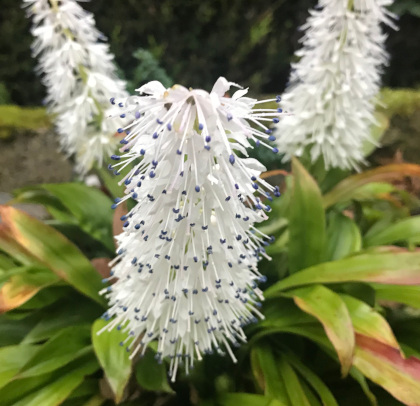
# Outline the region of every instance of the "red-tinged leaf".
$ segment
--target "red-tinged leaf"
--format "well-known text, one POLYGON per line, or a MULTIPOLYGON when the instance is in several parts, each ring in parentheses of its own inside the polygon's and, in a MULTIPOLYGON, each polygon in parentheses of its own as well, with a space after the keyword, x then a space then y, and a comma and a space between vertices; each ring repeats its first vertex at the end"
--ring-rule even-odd
POLYGON ((292 296, 297 306, 320 321, 328 337, 336 351, 342 366, 342 370, 343 376, 347 374, 352 364, 355 342, 353 327, 352 322, 347 307, 338 294, 321 285, 317 285, 289 291, 286 296, 292 296))
POLYGON ((378 341, 388 345, 399 350, 399 345, 393 333, 391 328, 385 318, 383 317, 371 307, 364 302, 357 299, 351 296, 343 294, 340 294, 341 299, 343 300, 348 309, 355 332, 377 340, 378 341))
POLYGON ((101 304, 105 303, 104 299, 98 295, 99 290, 103 288, 100 276, 79 249, 56 230, 21 211, 9 206, 0 206, 0 215, 2 222, 0 226, 0 247, 10 255, 15 257, 19 260, 23 258, 30 263, 40 264, 50 269, 57 275, 82 293, 101 304))
POLYGON ((323 199, 325 209, 335 204, 346 201, 351 200, 355 191, 360 187, 368 183, 375 182, 390 182, 401 179, 407 176, 420 176, 420 165, 411 164, 402 164, 393 164, 380 167, 361 173, 354 175, 348 177, 339 183, 335 188, 325 195, 323 199))
MULTIPOLYGON (((45 268, 31 267, 16 268, 19 272, 11 276, 7 282, 0 288, 0 314, 16 308, 25 303, 34 296, 42 289, 53 284, 59 280, 59 278, 49 270, 45 268)), ((13 269, 9 271, 13 274, 13 269)))
POLYGON ((400 401, 409 406, 420 406, 420 360, 413 357, 406 359, 402 358, 399 350, 364 335, 356 334, 356 341, 357 343, 354 360, 354 366, 360 370, 364 375, 377 384, 381 386, 400 401))
POLYGON ((311 283, 333 283, 354 281, 375 282, 386 284, 413 285, 420 284, 420 252, 409 252, 397 250, 394 252, 384 251, 386 252, 368 251, 363 254, 342 259, 338 261, 323 263, 306 269, 292 275, 278 282, 265 291, 266 298, 277 296, 282 291, 286 289, 311 283))
POLYGON ((308 267, 319 263, 323 260, 325 253, 326 230, 325 229, 325 213, 322 204, 322 198, 321 193, 315 181, 295 157, 292 162, 293 182, 291 199, 293 203, 290 207, 289 212, 289 247, 288 255, 290 272, 294 273, 308 267))

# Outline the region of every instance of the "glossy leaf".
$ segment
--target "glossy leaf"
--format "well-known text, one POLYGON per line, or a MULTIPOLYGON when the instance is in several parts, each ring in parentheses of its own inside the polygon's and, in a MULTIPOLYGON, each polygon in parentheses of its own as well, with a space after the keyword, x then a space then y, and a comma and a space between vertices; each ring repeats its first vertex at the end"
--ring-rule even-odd
POLYGON ((33 355, 37 349, 34 345, 14 345, 0 348, 0 388, 4 387, 18 372, 23 366, 33 355))
POLYGON ((383 300, 392 301, 404 304, 416 308, 420 308, 420 286, 418 285, 411 286, 399 285, 390 285, 372 284, 376 292, 376 296, 378 300, 383 300))
POLYGON ((58 198, 60 201, 77 220, 82 229, 95 238, 103 242, 110 250, 114 250, 112 231, 111 232, 112 210, 111 208, 112 202, 105 194, 98 190, 79 183, 63 183, 59 184, 46 184, 41 186, 50 192, 53 196, 58 198))
POLYGON ((30 264, 34 262, 48 267, 61 278, 81 292, 101 304, 105 303, 104 299, 98 295, 99 290, 103 287, 100 276, 79 249, 54 229, 35 219, 23 212, 8 206, 0 206, 0 215, 2 219, 0 226, 0 247, 13 256, 25 263, 30 264))
POLYGON ((141 388, 151 391, 165 392, 170 393, 174 393, 173 389, 169 386, 167 375, 167 369, 166 365, 162 363, 158 363, 154 356, 154 352, 150 349, 148 349, 145 354, 138 362, 136 365, 136 372, 135 372, 137 381, 141 388))
POLYGON ((325 215, 322 203, 321 193, 315 181, 295 157, 292 162, 293 184, 291 194, 291 199, 293 203, 290 207, 289 214, 289 268, 291 273, 295 272, 321 262, 325 254, 325 215))
POLYGON ((323 198, 325 209, 335 204, 351 200, 355 191, 362 186, 368 183, 375 182, 390 182, 395 180, 399 180, 407 176, 420 176, 420 166, 413 164, 407 164, 396 164, 386 165, 347 177, 337 185, 328 193, 323 198))
POLYGON ((331 392, 318 376, 318 375, 311 370, 300 361, 297 357, 290 353, 281 354, 290 364, 309 384, 312 388, 316 391, 320 398, 323 406, 338 406, 337 402, 331 392))
POLYGON ((361 242, 362 240, 359 228, 353 220, 346 216, 340 213, 332 213, 329 219, 329 223, 327 231, 327 252, 326 257, 329 260, 337 260, 359 251, 361 248, 361 242))
POLYGON ((377 340, 394 348, 399 349, 399 345, 393 333, 391 328, 385 318, 382 316, 371 307, 365 303, 348 295, 342 294, 340 296, 344 302, 348 309, 355 332, 377 340))
POLYGON ((374 233, 367 233, 364 239, 364 244, 366 247, 380 245, 385 245, 397 242, 408 241, 413 238, 420 238, 420 216, 415 216, 404 219, 390 225, 384 229, 378 232, 374 233))
POLYGON ((33 326, 30 326, 31 330, 23 339, 23 343, 34 343, 44 341, 58 334, 61 330, 71 326, 76 329, 84 325, 92 323, 103 310, 100 306, 92 302, 88 298, 73 291, 71 295, 63 298, 52 305, 48 306, 37 312, 37 319, 33 326))
POLYGON ((342 368, 343 375, 347 374, 351 366, 354 350, 355 341, 353 328, 350 316, 346 306, 338 294, 321 285, 315 285, 294 290, 287 292, 287 296, 293 297, 296 304, 301 309, 319 320, 323 326, 328 337, 335 349, 339 358, 342 368))
POLYGON ((293 369, 286 360, 281 356, 277 363, 280 375, 282 376, 291 404, 292 405, 311 406, 308 399, 305 394, 298 377, 293 369))
POLYGON ((62 330, 55 336, 42 345, 30 360, 23 366, 18 375, 18 378, 25 378, 43 374, 53 371, 62 367, 74 360, 89 353, 92 349, 90 345, 89 334, 89 328, 86 326, 82 327, 78 325, 78 328, 70 327, 62 330))
POLYGON ((11 275, 6 283, 0 288, 0 313, 14 309, 20 306, 29 300, 39 292, 40 290, 57 282, 59 278, 49 270, 45 268, 33 267, 28 266, 9 270, 8 274, 11 275))
POLYGON ((292 275, 276 283, 265 291, 266 298, 276 296, 282 291, 286 289, 311 283, 332 283, 354 281, 377 282, 385 284, 392 284, 411 285, 420 283, 420 252, 406 252, 398 250, 397 252, 389 252, 386 249, 385 252, 368 252, 336 261, 324 263, 308 268, 298 273, 292 275))
POLYGON ((76 366, 66 373, 59 377, 51 383, 35 391, 12 405, 15 406, 58 406, 81 384, 85 376, 90 374, 97 370, 97 363, 95 359, 90 358, 86 358, 76 366))
POLYGON ((288 406, 292 406, 286 387, 286 383, 280 373, 277 360, 275 359, 271 349, 265 345, 258 345, 253 348, 251 354, 252 371, 257 382, 268 398, 274 398, 288 406))
POLYGON ((132 364, 129 358, 129 354, 124 347, 119 345, 127 338, 127 334, 115 328, 110 331, 105 330, 107 323, 104 319, 98 319, 93 324, 91 333, 92 337, 93 347, 100 364, 103 369, 109 384, 114 393, 116 402, 120 402, 123 398, 124 390, 130 378, 132 368, 132 364), (103 330, 99 335, 98 333, 103 330))
POLYGON ((286 406, 285 404, 275 399, 260 395, 244 393, 229 393, 222 396, 219 400, 218 404, 221 406, 274 406, 286 406))
POLYGON ((420 406, 420 360, 413 357, 406 359, 402 358, 400 352, 396 349, 371 338, 357 334, 357 345, 354 360, 354 365, 366 376, 377 384, 381 386, 399 400, 405 404, 411 406, 420 406))

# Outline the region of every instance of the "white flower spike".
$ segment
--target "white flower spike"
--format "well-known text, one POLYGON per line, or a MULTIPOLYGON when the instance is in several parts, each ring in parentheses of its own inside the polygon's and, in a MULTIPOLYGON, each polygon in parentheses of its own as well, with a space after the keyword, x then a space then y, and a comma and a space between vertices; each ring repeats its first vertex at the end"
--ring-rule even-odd
POLYGON ((278 187, 273 187, 258 176, 266 169, 258 160, 247 157, 246 149, 251 147, 250 140, 278 152, 266 142, 274 139, 268 126, 278 122, 280 113, 275 109, 251 109, 260 102, 244 96, 248 90, 240 89, 229 98, 225 94, 234 84, 220 77, 210 93, 202 90, 188 89, 178 85, 166 90, 159 82, 151 82, 138 89, 141 96, 133 96, 123 100, 112 100, 112 104, 120 105, 122 114, 133 119, 132 124, 117 131, 127 133, 122 142, 124 155, 112 157, 118 162, 112 167, 120 171, 127 167, 131 169, 122 181, 127 186, 125 199, 117 199, 115 206, 131 197, 138 203, 124 218, 124 232, 117 237, 119 247, 118 255, 112 263, 111 280, 115 282, 102 292, 109 299, 109 309, 104 317, 112 319, 105 329, 121 328, 129 334, 125 344, 133 357, 140 351, 144 352, 148 342, 158 339, 157 358, 170 357, 170 375, 174 381, 180 363, 185 364, 186 371, 194 365, 194 359, 200 360, 203 353, 227 351, 235 362, 231 348, 246 340, 242 327, 262 316, 258 310, 259 302, 263 297, 256 284, 265 278, 257 271, 257 262, 262 256, 267 257, 264 250, 268 237, 257 230, 254 224, 266 219, 271 207, 267 203, 280 194, 278 187))
POLYGON ((103 42, 105 38, 95 27, 95 22, 92 14, 82 9, 76 0, 23 0, 24 4, 33 20, 32 34, 35 38, 32 48, 34 56, 39 56, 39 70, 42 74, 43 82, 47 89, 46 103, 52 113, 56 114, 56 127, 60 137, 61 146, 68 155, 75 155, 76 170, 83 175, 96 163, 101 166, 104 156, 109 156, 115 148, 116 142, 112 125, 104 119, 108 114, 105 110, 109 108, 109 99, 111 95, 126 96, 124 82, 117 79, 115 73, 116 69, 108 45, 103 42))
POLYGON ((295 155, 300 156, 305 151, 309 151, 313 162, 322 156, 326 168, 335 167, 346 169, 354 168, 358 169, 364 161, 363 146, 366 142, 373 142, 370 135, 370 128, 375 122, 374 112, 375 98, 379 90, 382 69, 389 58, 383 47, 386 37, 381 30, 380 24, 385 23, 395 28, 392 22, 393 16, 383 8, 391 4, 393 0, 319 0, 318 9, 312 11, 306 23, 302 28, 305 32, 302 42, 304 47, 295 54, 301 59, 292 66, 290 84, 283 97, 282 106, 291 113, 283 119, 277 129, 279 151, 285 154, 285 161, 295 155))

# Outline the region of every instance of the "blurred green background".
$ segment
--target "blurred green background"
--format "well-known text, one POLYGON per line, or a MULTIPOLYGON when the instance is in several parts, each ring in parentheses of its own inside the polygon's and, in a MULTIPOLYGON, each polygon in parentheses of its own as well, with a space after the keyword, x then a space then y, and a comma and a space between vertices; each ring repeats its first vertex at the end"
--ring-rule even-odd
MULTIPOLYGON (((126 78, 132 81, 135 88, 141 82, 157 77, 163 81, 171 78, 178 83, 210 89, 217 77, 222 75, 233 81, 252 87, 253 91, 260 94, 281 92, 287 82, 291 62, 301 34, 298 28, 308 16, 308 8, 315 6, 315 0, 253 0, 159 0, 93 0, 82 5, 94 13, 98 28, 107 35, 118 65, 126 78), (136 58, 132 55, 140 48, 149 52, 140 51, 136 58)), ((34 72, 36 61, 31 57, 30 46, 32 39, 29 31, 30 23, 21 7, 21 0, 1 0, 0 49, 0 102, 31 106, 41 104, 45 91, 34 72)), ((391 10, 400 15, 399 32, 389 32, 388 49, 392 57, 384 76, 384 85, 392 87, 417 87, 420 83, 420 29, 420 2, 416 0, 396 0, 391 10)))

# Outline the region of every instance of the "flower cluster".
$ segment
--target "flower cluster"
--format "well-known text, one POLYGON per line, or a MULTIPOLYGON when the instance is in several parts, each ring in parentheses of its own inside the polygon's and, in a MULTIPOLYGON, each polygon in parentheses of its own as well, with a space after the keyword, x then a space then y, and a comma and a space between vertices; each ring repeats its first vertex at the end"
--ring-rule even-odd
POLYGON ((62 147, 68 155, 75 155, 76 170, 82 174, 87 172, 95 162, 101 165, 103 157, 111 154, 115 147, 115 139, 112 125, 105 119, 110 95, 125 96, 125 83, 117 79, 112 55, 107 44, 102 41, 106 38, 95 28, 95 22, 92 14, 82 9, 75 0, 24 0, 24 4, 33 20, 32 34, 35 38, 32 49, 34 55, 39 57, 39 70, 47 90, 46 103, 52 113, 56 114, 56 125, 62 147))
POLYGON ((293 155, 301 156, 305 151, 309 151, 312 162, 322 157, 326 167, 354 168, 358 169, 360 163, 364 161, 363 147, 366 142, 374 142, 370 136, 370 128, 375 122, 374 112, 375 97, 379 90, 382 68, 388 58, 384 48, 385 36, 381 29, 380 23, 385 23, 394 27, 391 15, 383 8, 392 3, 392 0, 319 0, 319 9, 313 11, 303 28, 306 32, 302 40, 304 47, 295 54, 301 59, 292 66, 290 84, 283 97, 283 107, 293 114, 284 118, 278 128, 278 147, 288 160, 293 155))
POLYGON ((269 126, 279 121, 277 109, 253 109, 259 102, 245 96, 247 89, 239 89, 229 98, 225 94, 234 84, 220 77, 210 93, 177 85, 165 90, 160 82, 151 82, 138 89, 140 96, 133 96, 124 100, 112 99, 112 103, 121 108, 120 114, 131 118, 132 123, 117 131, 124 134, 122 156, 112 156, 117 162, 112 168, 117 171, 130 170, 122 181, 126 186, 126 196, 116 201, 114 207, 130 197, 138 204, 124 217, 123 233, 118 236, 118 255, 112 263, 111 279, 114 283, 103 291, 110 303, 106 318, 112 319, 105 329, 120 328, 129 333, 125 344, 133 357, 151 341, 158 339, 157 358, 170 357, 170 372, 174 380, 179 363, 184 363, 187 371, 205 353, 227 351, 235 361, 231 348, 246 340, 242 327, 262 316, 258 310, 262 294, 256 284, 265 278, 257 271, 257 261, 266 256, 264 248, 270 238, 255 229, 255 224, 267 218, 273 196, 280 196, 279 190, 259 177, 264 167, 258 160, 246 157, 250 142, 278 151, 266 142, 274 139, 269 126))

